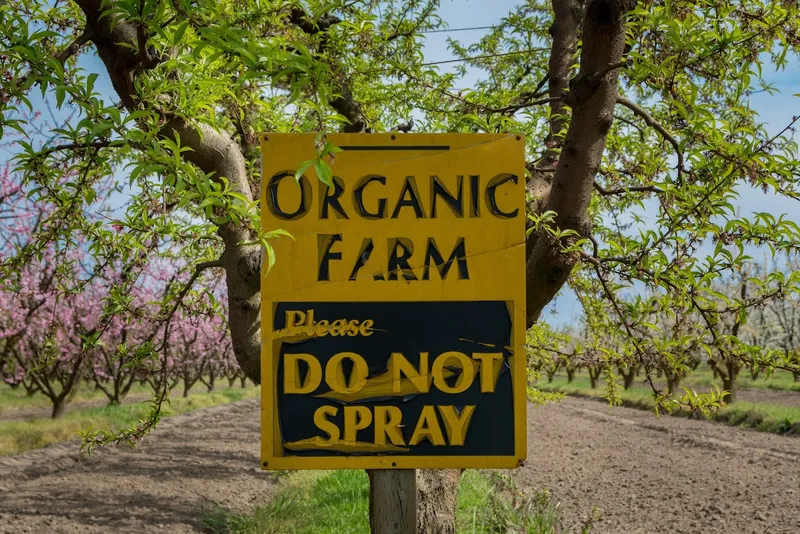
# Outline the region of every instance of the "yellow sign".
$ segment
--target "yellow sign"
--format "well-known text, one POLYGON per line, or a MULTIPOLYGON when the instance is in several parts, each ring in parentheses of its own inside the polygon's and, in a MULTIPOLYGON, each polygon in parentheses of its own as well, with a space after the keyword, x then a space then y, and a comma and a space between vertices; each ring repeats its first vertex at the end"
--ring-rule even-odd
POLYGON ((317 157, 314 134, 268 134, 263 136, 262 226, 265 230, 284 229, 294 237, 274 240, 275 266, 262 272, 262 467, 267 469, 416 468, 515 468, 526 456, 524 140, 521 136, 504 134, 331 134, 327 139, 340 149, 332 163, 332 187, 320 182, 312 165, 296 180, 297 169, 317 157))

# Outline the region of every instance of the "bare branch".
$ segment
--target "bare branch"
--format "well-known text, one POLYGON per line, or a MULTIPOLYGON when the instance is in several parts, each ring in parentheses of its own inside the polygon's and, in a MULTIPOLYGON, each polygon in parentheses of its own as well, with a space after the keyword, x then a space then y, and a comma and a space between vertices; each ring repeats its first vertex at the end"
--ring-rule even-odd
POLYGON ((83 46, 91 40, 92 36, 91 32, 89 30, 85 30, 66 48, 56 57, 63 66, 69 58, 78 52, 82 46, 83 46))
POLYGON ((627 60, 622 61, 610 64, 596 72, 592 76, 594 83, 598 83, 603 78, 610 72, 617 69, 627 66, 627 60))
MULTIPOLYGON (((624 328, 628 336, 645 367, 646 375, 646 380, 655 396, 659 396, 661 392, 655 385, 652 378, 651 369, 651 365, 647 363, 647 359, 635 336, 630 324, 626 319, 615 296, 609 287, 599 263, 593 263, 594 269, 606 297, 611 303, 616 314, 621 324, 624 328)), ((594 243, 596 248, 596 241, 594 243)))
POLYGON ((195 271, 198 273, 210 268, 220 268, 224 267, 224 265, 221 258, 215 260, 204 262, 198 263, 195 267, 195 271))
POLYGON ((679 186, 683 186, 683 179, 682 174, 685 168, 684 156, 679 143, 668 131, 645 110, 637 104, 619 95, 616 102, 631 110, 635 114, 643 119, 649 126, 653 128, 666 140, 672 145, 675 150, 678 159, 677 172, 677 182, 679 186))
POLYGON ((85 150, 93 148, 95 149, 107 147, 113 142, 110 140, 106 139, 90 142, 92 143, 69 143, 58 145, 51 147, 43 148, 39 155, 47 156, 53 153, 62 151, 83 149, 85 150))
POLYGON ((556 103, 562 101, 564 97, 549 97, 551 98, 546 98, 507 106, 502 108, 494 108, 486 106, 481 106, 485 110, 489 112, 502 114, 506 113, 515 112, 521 109, 540 105, 556 103))
POLYGON ((636 186, 614 189, 604 189, 596 180, 593 185, 595 190, 603 196, 609 196, 622 194, 626 194, 632 192, 649 192, 659 194, 665 191, 655 186, 636 186))

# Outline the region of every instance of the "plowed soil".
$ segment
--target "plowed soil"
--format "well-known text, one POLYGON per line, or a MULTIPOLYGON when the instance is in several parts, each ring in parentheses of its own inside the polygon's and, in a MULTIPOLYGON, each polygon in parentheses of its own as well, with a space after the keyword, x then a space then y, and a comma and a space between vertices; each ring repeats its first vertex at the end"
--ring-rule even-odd
MULTIPOLYGON (((651 413, 625 408, 610 409, 596 401, 570 398, 556 405, 529 408, 529 458, 524 468, 511 472, 520 488, 530 491, 547 488, 563 512, 565 532, 577 531, 597 507, 594 533, 800 533, 800 438, 771 435, 709 422, 667 417, 656 419, 651 413)), ((76 444, 65 444, 0 460, 0 533, 202 532, 202 514, 218 505, 240 513, 269 500, 276 488, 275 478, 259 470, 259 401, 249 400, 170 418, 138 449, 122 447, 98 451, 89 458, 76 452, 76 444)))
POLYGON ((247 512, 255 505, 269 501, 275 489, 275 478, 259 469, 260 425, 259 400, 248 400, 167 418, 145 443, 134 449, 124 446, 95 451, 90 457, 79 453, 77 443, 63 444, 15 456, 0 458, 0 533, 181 533, 202 531, 203 512, 212 512, 218 506, 237 512, 247 512))
POLYGON ((561 508, 569 531, 577 531, 592 514, 592 507, 598 507, 600 520, 594 523, 591 533, 638 533, 771 534, 800 532, 800 438, 758 432, 705 421, 665 416, 656 419, 652 412, 625 408, 609 408, 606 403, 585 399, 567 398, 556 406, 529 407, 529 456, 525 467, 513 474, 520 487, 548 489, 561 508))

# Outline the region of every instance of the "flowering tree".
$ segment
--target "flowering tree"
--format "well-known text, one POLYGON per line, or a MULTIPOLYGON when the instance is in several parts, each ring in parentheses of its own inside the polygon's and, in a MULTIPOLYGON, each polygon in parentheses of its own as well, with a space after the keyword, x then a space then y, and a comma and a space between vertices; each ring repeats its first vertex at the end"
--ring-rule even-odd
POLYGON ((171 332, 172 344, 175 348, 171 363, 173 367, 172 374, 176 381, 181 381, 183 385, 183 396, 186 397, 193 386, 199 382, 205 382, 209 390, 213 389, 214 380, 219 371, 219 356, 218 347, 222 338, 227 336, 227 331, 219 328, 222 323, 218 315, 207 316, 201 314, 193 315, 181 314, 176 316, 175 327, 171 332))
MULTIPOLYGON (((0 289, 0 372, 4 381, 12 386, 23 385, 29 393, 40 392, 53 404, 52 417, 60 417, 84 378, 91 379, 113 404, 121 402, 135 380, 149 369, 162 375, 168 370, 157 361, 159 335, 177 310, 189 310, 202 299, 183 298, 175 305, 175 292, 180 290, 179 279, 186 280, 185 263, 174 258, 181 248, 158 250, 158 240, 154 236, 144 253, 114 255, 108 243, 129 238, 105 200, 93 203, 91 211, 82 212, 84 227, 71 228, 58 213, 61 203, 37 202, 31 198, 35 194, 19 172, 13 172, 7 164, 0 173, 0 196, 3 216, 0 220, 0 256, 7 269, 0 289), (42 234, 50 237, 40 243, 42 234)), ((94 184, 98 194, 110 195, 117 185, 107 177, 94 184)), ((79 174, 74 170, 67 170, 50 187, 67 187, 79 174)), ((212 295, 216 284, 212 284, 202 295, 212 295)), ((205 303, 206 314, 214 310, 212 304, 205 303)), ((212 360, 216 355, 211 350, 205 357, 212 360)), ((189 292, 183 289, 184 298, 189 292)))
MULTIPOLYGON (((763 342, 784 352, 786 358, 794 362, 795 367, 792 371, 796 382, 800 382, 800 294, 790 293, 760 311, 759 324, 762 327, 751 335, 757 336, 759 342, 766 333, 767 339, 763 342)), ((795 272, 800 270, 800 262, 796 257, 774 267, 785 272, 795 272)))
MULTIPOLYGON (((105 296, 92 290, 91 279, 82 279, 78 272, 84 258, 76 248, 60 256, 53 245, 38 248, 36 256, 24 264, 21 269, 9 272, 0 290, 0 308, 4 311, 0 326, 0 337, 3 341, 3 359, 0 363, 7 383, 25 385, 26 389, 39 391, 49 398, 53 406, 52 417, 61 416, 69 399, 73 396, 80 381, 85 355, 81 348, 85 337, 93 335, 91 325, 96 317, 96 301, 92 304, 89 299, 99 299, 105 296)), ((0 223, 5 239, 0 250, 0 255, 4 260, 13 256, 16 251, 31 244, 38 232, 48 232, 47 210, 35 207, 27 198, 20 177, 6 166, 0 174, 0 190, 3 196, 3 219, 0 223)))

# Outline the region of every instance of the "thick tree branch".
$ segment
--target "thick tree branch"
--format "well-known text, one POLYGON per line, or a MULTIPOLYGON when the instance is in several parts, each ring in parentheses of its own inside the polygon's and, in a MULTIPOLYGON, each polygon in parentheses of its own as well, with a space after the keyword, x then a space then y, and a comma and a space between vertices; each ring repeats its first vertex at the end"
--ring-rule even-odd
POLYGON ((319 19, 315 21, 300 7, 295 6, 290 10, 289 17, 289 22, 296 26, 308 35, 314 35, 326 31, 336 24, 340 23, 341 19, 333 15, 329 14, 324 15, 319 19))
MULTIPOLYGON (((569 86, 570 75, 574 62, 574 56, 577 49, 578 36, 584 9, 584 0, 552 0, 554 19, 549 31, 553 38, 548 67, 548 94, 551 99, 550 121, 548 134, 545 140, 546 149, 541 162, 544 167, 552 166, 557 161, 560 145, 557 140, 557 136, 567 124, 567 110, 563 98, 569 86)), ((549 177, 544 177, 542 186, 536 183, 538 177, 534 177, 529 188, 535 196, 543 196, 544 188, 549 187, 549 177)))
MULTIPOLYGON (((539 160, 527 166, 531 175, 526 185, 528 191, 536 200, 532 207, 535 212, 542 212, 549 196, 553 177, 551 172, 537 170, 554 168, 557 164, 561 147, 561 142, 558 136, 567 124, 567 109, 563 99, 567 90, 577 48, 579 30, 583 16, 584 0, 552 0, 554 19, 549 31, 553 37, 548 66, 548 76, 544 79, 548 86, 548 94, 551 99, 548 135, 545 139, 545 150, 539 160)), ((530 256, 538 236, 534 231, 526 239, 526 255, 530 256)))
MULTIPOLYGON (((636 0, 591 0, 588 6, 584 23, 580 68, 576 81, 597 79, 597 83, 584 88, 574 96, 572 116, 545 206, 556 213, 555 226, 561 230, 573 230, 580 236, 588 234, 590 225, 587 212, 594 186, 594 179, 602 159, 607 135, 613 122, 613 113, 617 98, 617 86, 618 70, 624 50, 626 37, 624 17, 636 4, 636 0)), ((544 307, 549 303, 567 280, 580 255, 576 253, 563 254, 563 247, 578 240, 573 236, 560 243, 545 230, 527 243, 530 253, 527 265, 527 326, 535 323, 544 307)), ((558 9, 561 2, 556 2, 553 8, 558 9)))
MULTIPOLYGON (((347 119, 348 123, 343 130, 348 133, 359 133, 367 130, 367 120, 360 107, 356 101, 348 84, 342 80, 339 84, 339 92, 329 100, 329 105, 341 115, 347 119)), ((289 22, 296 26, 309 36, 313 36, 327 31, 342 20, 332 15, 325 15, 315 22, 301 7, 292 7, 289 16, 289 22)), ((320 43, 320 47, 323 51, 327 46, 327 39, 323 37, 320 43)))
MULTIPOLYGON (((229 306, 229 322, 235 354, 240 365, 249 378, 258 383, 260 379, 260 263, 251 258, 260 256, 259 246, 241 244, 252 239, 249 228, 228 222, 217 229, 225 245, 222 261, 226 270, 229 306)), ((133 76, 144 67, 140 51, 141 32, 135 24, 120 17, 111 15, 101 16, 112 6, 102 0, 73 0, 85 14, 87 30, 91 32, 93 42, 123 105, 129 110, 136 110, 139 104, 133 76)), ((226 180, 230 190, 243 196, 248 202, 252 202, 253 196, 248 179, 244 156, 241 149, 231 135, 224 131, 219 131, 204 123, 191 123, 180 117, 164 114, 164 124, 159 135, 173 140, 180 139, 181 145, 192 149, 181 153, 183 157, 217 180, 226 180)))
POLYGON ((356 101, 348 85, 342 82, 340 90, 341 92, 329 100, 331 107, 348 120, 348 124, 342 130, 347 133, 357 133, 367 131, 367 120, 361 109, 360 105, 356 101))
POLYGON ((683 179, 682 175, 685 167, 683 152, 677 140, 657 121, 645 110, 633 102, 619 95, 617 102, 629 109, 644 120, 648 125, 653 128, 666 140, 672 145, 676 153, 678 159, 677 170, 677 182, 679 186, 683 186, 683 179))
POLYGON ((137 26, 137 37, 139 57, 141 62, 139 66, 140 70, 146 70, 152 68, 156 62, 147 49, 147 39, 144 22, 141 20, 137 26))

